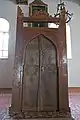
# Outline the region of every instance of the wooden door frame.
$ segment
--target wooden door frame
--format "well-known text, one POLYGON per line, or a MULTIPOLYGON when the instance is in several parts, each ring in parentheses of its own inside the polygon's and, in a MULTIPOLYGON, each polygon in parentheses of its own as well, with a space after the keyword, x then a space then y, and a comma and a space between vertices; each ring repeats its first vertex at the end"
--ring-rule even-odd
POLYGON ((15 54, 14 71, 14 76, 12 92, 13 92, 12 99, 12 110, 15 111, 21 111, 21 94, 18 93, 21 93, 22 83, 23 82, 19 82, 20 80, 19 76, 18 78, 19 68, 18 64, 19 65, 22 67, 24 63, 23 57, 25 45, 29 42, 29 40, 35 36, 37 34, 43 34, 43 35, 48 37, 51 41, 53 41, 57 48, 58 61, 59 75, 59 111, 63 111, 70 112, 69 108, 68 95, 68 78, 67 67, 67 63, 68 62, 64 63, 63 59, 64 55, 66 60, 67 61, 66 42, 66 30, 65 13, 65 7, 62 9, 61 14, 59 18, 52 17, 44 15, 45 16, 39 15, 38 17, 36 16, 24 17, 20 8, 18 7, 17 23, 17 27, 16 42, 15 54), (44 28, 24 28, 23 25, 24 22, 37 22, 35 21, 40 22, 46 22, 51 23, 49 22, 55 23, 59 23, 59 27, 58 29, 52 28, 54 29, 44 28), (27 35, 27 40, 26 38, 27 35), (15 96, 16 93, 16 98, 15 96))

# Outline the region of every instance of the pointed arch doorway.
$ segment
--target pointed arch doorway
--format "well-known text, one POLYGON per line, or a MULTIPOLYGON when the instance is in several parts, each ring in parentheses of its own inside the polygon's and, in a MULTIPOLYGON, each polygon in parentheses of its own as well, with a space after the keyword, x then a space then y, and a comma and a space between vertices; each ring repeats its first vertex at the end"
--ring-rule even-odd
POLYGON ((58 86, 58 82, 57 59, 57 51, 56 47, 53 42, 43 35, 38 35, 38 36, 31 40, 28 44, 25 49, 24 66, 23 80, 22 97, 22 110, 33 111, 56 111, 58 108, 58 103, 57 99, 58 95, 58 89, 57 91, 58 86))

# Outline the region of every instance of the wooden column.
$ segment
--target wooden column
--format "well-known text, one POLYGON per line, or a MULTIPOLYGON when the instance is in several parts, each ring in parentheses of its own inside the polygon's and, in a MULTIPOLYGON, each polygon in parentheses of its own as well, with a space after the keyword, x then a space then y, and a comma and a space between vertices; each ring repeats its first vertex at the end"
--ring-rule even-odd
POLYGON ((14 112, 18 111, 17 112, 21 110, 21 91, 22 85, 21 76, 22 62, 22 58, 23 60, 22 55, 23 57, 22 53, 23 55, 22 44, 23 44, 22 41, 22 35, 23 23, 22 19, 23 15, 22 11, 19 6, 17 9, 17 24, 16 37, 16 41, 15 54, 14 69, 14 78, 13 82, 12 95, 12 111, 14 112))
POLYGON ((59 34, 60 42, 60 47, 59 45, 60 49, 60 56, 59 54, 60 58, 60 62, 59 66, 60 64, 59 75, 60 79, 59 80, 59 107, 60 111, 67 111, 68 112, 69 111, 69 107, 68 94, 68 78, 67 63, 67 49, 66 45, 67 47, 66 42, 66 19, 65 12, 66 14, 65 9, 65 7, 64 7, 61 13, 60 18, 59 34))

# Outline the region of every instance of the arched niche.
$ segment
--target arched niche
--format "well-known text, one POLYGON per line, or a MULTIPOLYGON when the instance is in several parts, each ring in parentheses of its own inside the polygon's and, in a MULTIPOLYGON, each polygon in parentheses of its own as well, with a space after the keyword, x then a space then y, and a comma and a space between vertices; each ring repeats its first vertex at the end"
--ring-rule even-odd
POLYGON ((23 81, 23 85, 22 92, 23 90, 22 99, 22 109, 25 110, 25 109, 29 111, 48 111, 56 111, 58 108, 58 89, 58 77, 57 60, 57 51, 56 47, 52 41, 51 41, 46 37, 42 35, 39 35, 30 41, 27 45, 25 49, 24 62, 24 66, 23 81))

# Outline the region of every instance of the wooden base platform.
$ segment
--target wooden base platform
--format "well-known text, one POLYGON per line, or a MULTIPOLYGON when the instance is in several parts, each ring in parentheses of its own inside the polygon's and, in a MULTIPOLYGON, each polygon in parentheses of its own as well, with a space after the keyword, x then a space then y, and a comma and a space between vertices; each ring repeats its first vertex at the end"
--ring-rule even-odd
POLYGON ((71 116, 70 112, 63 112, 65 111, 61 112, 15 112, 17 113, 12 112, 11 106, 9 109, 9 114, 11 118, 11 120, 74 120, 71 116))

